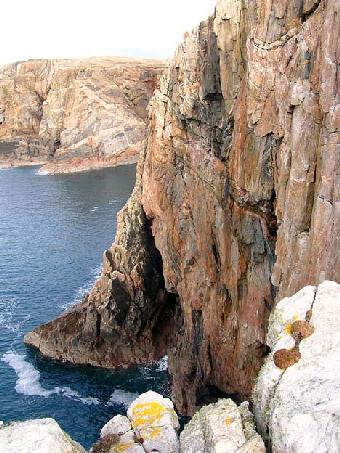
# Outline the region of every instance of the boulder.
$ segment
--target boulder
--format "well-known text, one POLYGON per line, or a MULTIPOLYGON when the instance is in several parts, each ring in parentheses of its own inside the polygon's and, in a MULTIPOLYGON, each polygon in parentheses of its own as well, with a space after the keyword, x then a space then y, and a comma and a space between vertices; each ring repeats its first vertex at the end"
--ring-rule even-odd
POLYGON ((238 408, 237 404, 230 399, 223 399, 214 404, 203 407, 192 419, 186 426, 180 436, 181 453, 233 453, 237 451, 239 453, 265 453, 265 447, 262 439, 259 434, 255 431, 253 416, 249 410, 248 402, 242 403, 238 408))
POLYGON ((74 441, 63 431, 55 420, 50 418, 18 422, 0 426, 0 451, 6 453, 85 453, 84 447, 74 441))
POLYGON ((262 433, 270 442, 273 453, 285 452, 290 453, 323 453, 340 451, 340 285, 330 281, 326 281, 316 287, 307 286, 293 296, 280 301, 270 317, 267 339, 271 352, 260 372, 254 392, 254 405, 257 424, 262 433), (278 351, 291 351, 294 349, 299 351, 300 359, 287 367, 277 367, 274 358, 278 351))
POLYGON ((91 450, 91 453, 113 453, 117 452, 134 453, 145 453, 145 451, 141 444, 138 440, 132 428, 130 421, 127 417, 121 415, 117 415, 110 420, 101 430, 101 439, 95 444, 91 450))
POLYGON ((152 391, 140 395, 131 405, 128 411, 128 416, 137 437, 142 443, 144 450, 148 453, 154 452, 163 453, 179 453, 179 442, 178 435, 179 425, 178 418, 174 410, 173 403, 168 399, 152 391))
POLYGON ((101 438, 103 438, 109 435, 119 435, 119 436, 124 434, 132 429, 130 421, 126 416, 118 415, 110 419, 104 426, 101 430, 101 438))

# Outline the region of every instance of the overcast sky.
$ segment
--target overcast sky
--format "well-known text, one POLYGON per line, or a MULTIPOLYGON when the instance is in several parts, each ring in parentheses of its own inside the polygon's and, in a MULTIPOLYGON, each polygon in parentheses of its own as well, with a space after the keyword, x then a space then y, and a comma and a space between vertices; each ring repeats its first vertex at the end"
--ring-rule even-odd
POLYGON ((167 58, 172 56, 185 31, 190 30, 214 11, 216 0, 1 0, 1 37, 0 64, 35 58, 79 58, 93 56, 109 56, 120 55, 155 58, 167 58))

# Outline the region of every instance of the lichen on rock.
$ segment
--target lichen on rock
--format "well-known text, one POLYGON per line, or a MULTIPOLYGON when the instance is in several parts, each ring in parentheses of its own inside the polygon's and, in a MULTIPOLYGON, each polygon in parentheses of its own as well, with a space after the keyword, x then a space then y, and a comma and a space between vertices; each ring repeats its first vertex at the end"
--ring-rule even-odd
POLYGON ((340 443, 339 431, 340 423, 340 358, 339 354, 340 338, 340 284, 327 281, 316 287, 306 287, 290 298, 286 298, 278 303, 270 318, 267 338, 273 351, 266 360, 258 378, 254 393, 254 405, 256 420, 261 433, 269 440, 273 453, 285 451, 293 453, 324 453, 338 450, 340 443), (295 340, 291 333, 285 332, 285 327, 292 319, 293 313, 297 313, 299 318, 303 323, 307 312, 311 312, 310 322, 314 327, 313 332, 299 341, 300 358, 297 362, 284 370, 277 367, 274 360, 275 352, 285 346, 290 346, 295 340))
POLYGON ((152 391, 148 392, 138 397, 130 406, 127 413, 133 428, 138 438, 142 439, 142 443, 143 447, 147 453, 151 453, 156 450, 159 453, 179 453, 179 443, 178 436, 179 424, 177 414, 175 413, 173 403, 168 399, 152 391))
POLYGON ((180 436, 181 448, 181 453, 234 453, 238 452, 247 453, 265 453, 266 449, 262 439, 256 431, 253 416, 249 410, 248 402, 242 403, 239 407, 231 400, 224 399, 202 408, 185 427, 180 436))

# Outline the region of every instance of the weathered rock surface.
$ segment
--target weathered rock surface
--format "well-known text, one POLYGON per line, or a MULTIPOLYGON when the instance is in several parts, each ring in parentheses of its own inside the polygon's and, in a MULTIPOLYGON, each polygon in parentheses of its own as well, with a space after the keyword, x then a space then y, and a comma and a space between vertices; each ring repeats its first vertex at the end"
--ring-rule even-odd
POLYGON ((154 392, 150 391, 141 395, 133 402, 128 411, 128 416, 131 421, 132 426, 138 438, 142 439, 143 448, 148 453, 156 452, 160 453, 179 453, 179 442, 177 432, 179 429, 179 424, 177 414, 175 413, 173 403, 168 399, 154 392))
POLYGON ((75 363, 88 364, 113 368, 117 366, 155 362, 164 357, 175 326, 174 321, 178 309, 177 298, 165 290, 161 257, 155 246, 150 224, 140 203, 140 178, 139 178, 130 201, 118 215, 117 244, 104 253, 104 266, 102 275, 89 295, 84 298, 83 302, 73 307, 57 319, 26 335, 25 342, 38 348, 43 355, 75 363))
POLYGON ((266 449, 262 439, 255 429, 254 421, 247 402, 242 403, 239 407, 231 399, 223 399, 214 404, 203 407, 192 419, 185 427, 180 436, 180 441, 181 453, 265 453, 266 449))
POLYGON ((340 452, 340 284, 327 281, 316 287, 310 286, 304 288, 294 295, 279 302, 270 317, 267 342, 272 351, 261 370, 254 392, 254 404, 257 423, 263 435, 269 439, 273 453, 285 452, 290 453, 340 452), (275 352, 284 348, 288 350, 297 345, 291 328, 297 321, 306 321, 315 328, 312 334, 297 341, 301 357, 298 361, 285 369, 278 368, 273 361, 275 352))
POLYGON ((146 453, 141 443, 133 430, 130 420, 126 416, 117 415, 110 420, 101 430, 101 439, 90 449, 91 453, 114 453, 118 452, 133 453, 146 453))
POLYGON ((91 448, 91 453, 112 453, 116 452, 139 453, 146 452, 171 453, 265 453, 266 450, 262 439, 255 429, 253 416, 249 409, 248 401, 239 406, 230 399, 221 399, 216 403, 203 407, 184 428, 179 438, 178 434, 179 426, 178 419, 171 401, 154 392, 150 391, 138 397, 130 406, 127 417, 119 415, 112 418, 103 428, 101 432, 101 439, 91 448))
POLYGON ((101 438, 94 446, 91 451, 94 453, 113 453, 117 452, 136 453, 150 453, 154 452, 161 453, 179 453, 179 442, 178 433, 179 427, 178 418, 174 410, 173 402, 152 391, 148 391, 137 398, 130 406, 128 412, 128 418, 120 415, 114 417, 105 425, 101 431, 101 438))
POLYGON ((340 281, 340 218, 339 135, 340 113, 338 73, 340 20, 338 0, 305 1, 301 0, 264 1, 218 0, 216 14, 185 37, 152 102, 147 146, 140 163, 137 187, 133 196, 121 214, 116 243, 105 253, 103 274, 85 301, 72 312, 28 335, 25 341, 38 347, 45 355, 81 363, 93 363, 109 367, 153 359, 168 350, 174 402, 181 413, 191 414, 204 403, 224 394, 236 394, 243 399, 249 397, 263 361, 269 350, 266 344, 268 318, 276 302, 309 284, 315 285, 327 279, 340 281))
POLYGON ((47 417, 46 419, 40 419, 23 422, 12 423, 8 425, 0 426, 0 452, 5 453, 85 453, 85 450, 77 443, 70 438, 67 434, 63 432, 56 421, 47 417))
POLYGON ((85 170, 91 168, 136 162, 145 141, 147 106, 157 84, 164 67, 163 63, 150 60, 132 60, 121 58, 95 58, 84 60, 34 60, 0 67, 0 165, 50 162, 40 171, 53 173, 85 170))

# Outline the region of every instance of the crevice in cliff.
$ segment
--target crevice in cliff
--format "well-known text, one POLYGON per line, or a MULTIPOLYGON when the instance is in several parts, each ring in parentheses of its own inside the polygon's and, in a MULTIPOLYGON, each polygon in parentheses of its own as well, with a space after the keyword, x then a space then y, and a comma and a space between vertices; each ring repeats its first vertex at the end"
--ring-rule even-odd
POLYGON ((315 1, 311 8, 308 10, 302 13, 301 18, 302 16, 302 20, 303 24, 305 22, 315 13, 319 6, 322 1, 323 0, 313 0, 315 1))
POLYGON ((101 315, 98 311, 96 314, 96 338, 99 338, 100 337, 101 327, 101 315))
POLYGON ((145 220, 144 229, 145 233, 146 247, 148 251, 148 261, 144 271, 144 281, 146 297, 153 301, 153 308, 145 315, 150 317, 145 319, 140 328, 140 334, 144 330, 144 326, 151 322, 151 330, 153 341, 155 348, 163 349, 165 352, 174 343, 175 331, 181 323, 182 314, 178 294, 170 292, 166 289, 163 266, 163 260, 160 251, 156 248, 155 239, 152 233, 152 219, 148 219, 144 212, 145 220))

